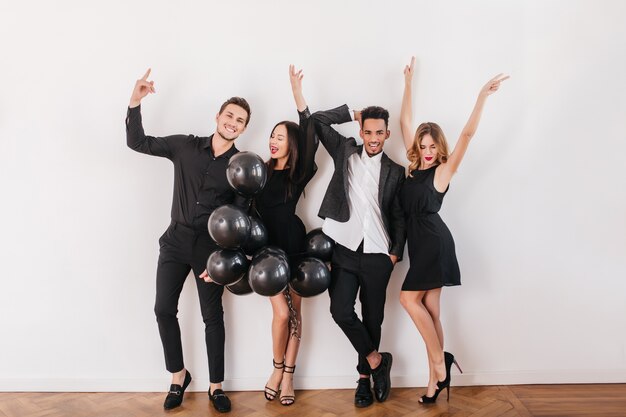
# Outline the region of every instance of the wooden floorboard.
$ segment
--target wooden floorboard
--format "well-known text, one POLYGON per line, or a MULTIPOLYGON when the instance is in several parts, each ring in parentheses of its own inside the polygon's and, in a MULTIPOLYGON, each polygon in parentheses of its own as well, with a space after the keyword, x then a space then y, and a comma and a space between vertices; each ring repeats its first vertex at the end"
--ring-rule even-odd
MULTIPOLYGON (((424 405, 417 401, 424 392, 423 388, 409 388, 394 389, 388 400, 363 409, 355 408, 353 404, 353 390, 317 390, 297 391, 296 404, 288 407, 282 406, 278 401, 266 402, 261 392, 229 392, 234 407, 228 417, 276 417, 287 416, 310 417, 384 417, 389 416, 412 417, 468 417, 593 416, 626 417, 626 384, 595 384, 591 385, 541 385, 452 387, 450 401, 446 401, 446 392, 441 394, 436 404, 424 405)), ((204 393, 186 393, 183 405, 177 409, 169 411, 161 409, 165 393, 0 393, 0 417, 159 417, 224 416, 210 406, 208 396, 204 393)))

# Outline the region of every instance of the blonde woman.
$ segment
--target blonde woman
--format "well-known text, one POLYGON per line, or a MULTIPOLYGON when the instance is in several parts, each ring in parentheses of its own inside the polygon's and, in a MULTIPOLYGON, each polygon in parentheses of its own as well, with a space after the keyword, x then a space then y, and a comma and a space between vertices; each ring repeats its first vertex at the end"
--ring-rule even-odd
POLYGON ((460 272, 455 253, 454 241, 450 232, 438 213, 452 178, 456 172, 477 129, 484 105, 489 95, 498 90, 501 82, 509 78, 500 74, 488 81, 480 91, 474 108, 451 153, 443 132, 437 123, 421 123, 414 135, 412 128, 412 84, 415 62, 414 56, 404 70, 405 84, 401 113, 401 129, 410 164, 409 169, 410 174, 402 188, 400 197, 407 223, 407 235, 410 266, 403 284, 400 299, 401 303, 410 316, 424 340, 427 350, 430 371, 427 393, 420 398, 421 403, 434 403, 440 393, 445 387, 449 399, 450 371, 452 363, 458 366, 452 354, 443 351, 444 335, 440 317, 440 299, 442 287, 460 285, 460 272))

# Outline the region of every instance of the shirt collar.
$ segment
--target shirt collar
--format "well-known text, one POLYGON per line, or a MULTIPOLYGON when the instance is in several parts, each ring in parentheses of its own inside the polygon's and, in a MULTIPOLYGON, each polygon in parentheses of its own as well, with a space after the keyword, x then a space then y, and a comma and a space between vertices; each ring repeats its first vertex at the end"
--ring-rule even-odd
POLYGON ((363 162, 364 163, 369 165, 373 164, 376 165, 380 165, 381 163, 383 153, 382 151, 379 153, 371 157, 367 154, 367 152, 363 149, 361 153, 361 158, 363 162))
MULTIPOLYGON (((204 140, 202 147, 208 150, 211 156, 215 156, 213 155, 212 144, 212 140, 214 135, 211 135, 211 136, 203 138, 204 140)), ((239 151, 234 144, 228 150, 216 158, 219 158, 223 157, 228 159, 235 154, 239 152, 239 151)))

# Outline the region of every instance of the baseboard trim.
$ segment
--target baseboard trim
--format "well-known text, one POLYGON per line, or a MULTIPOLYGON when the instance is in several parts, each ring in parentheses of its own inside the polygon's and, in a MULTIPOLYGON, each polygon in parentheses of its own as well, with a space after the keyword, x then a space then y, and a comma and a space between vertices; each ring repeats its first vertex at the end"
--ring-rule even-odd
MULTIPOLYGON (((167 388, 168 378, 57 378, 0 378, 0 392, 160 392, 167 388)), ((552 371, 523 371, 453 374, 453 386, 545 384, 579 384, 626 383, 626 369, 594 371, 582 370, 552 371)), ((349 376, 301 376, 295 378, 296 389, 350 389, 354 388, 357 375, 349 376)), ((255 378, 228 379, 224 383, 224 389, 231 391, 260 391, 265 384, 265 378, 255 378)), ((426 382, 425 377, 407 376, 392 376, 392 387, 417 387, 424 386, 426 382)), ((206 391, 209 383, 205 381, 192 381, 189 391, 206 391)))

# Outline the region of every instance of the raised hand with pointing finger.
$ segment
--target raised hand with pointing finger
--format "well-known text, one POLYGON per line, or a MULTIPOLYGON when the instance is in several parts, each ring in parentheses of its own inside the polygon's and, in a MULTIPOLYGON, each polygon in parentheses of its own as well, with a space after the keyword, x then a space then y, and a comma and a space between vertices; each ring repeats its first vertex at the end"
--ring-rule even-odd
POLYGON ((488 81, 482 88, 480 94, 487 96, 495 92, 499 89, 501 82, 506 80, 510 78, 510 76, 504 76, 504 74, 500 73, 493 78, 488 81))
POLYGON ((146 96, 151 93, 155 93, 156 91, 154 87, 154 81, 148 81, 151 70, 149 67, 144 76, 136 81, 130 100, 129 107, 132 108, 139 106, 141 104, 141 100, 146 96))
POLYGON ((410 84, 412 81, 412 77, 413 77, 416 58, 413 56, 409 65, 406 65, 404 70, 405 82, 406 84, 410 84))
POLYGON ((412 55, 410 64, 405 65, 404 72, 405 85, 402 102, 400 118, 400 125, 404 143, 407 150, 409 150, 413 144, 413 122, 412 99, 412 83, 415 67, 416 58, 412 55))

